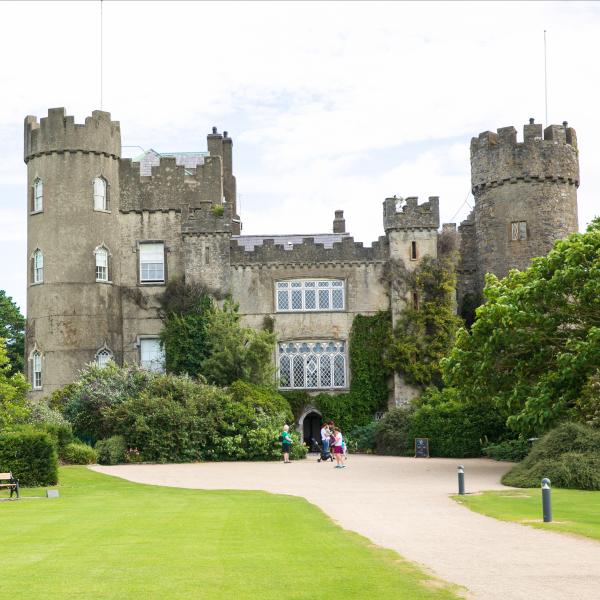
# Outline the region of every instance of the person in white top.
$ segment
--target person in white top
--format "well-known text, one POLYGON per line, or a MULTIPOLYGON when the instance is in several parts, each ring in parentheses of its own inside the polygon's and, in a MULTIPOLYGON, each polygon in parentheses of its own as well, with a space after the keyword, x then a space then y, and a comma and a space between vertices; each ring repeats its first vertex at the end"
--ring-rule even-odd
POLYGON ((343 437, 341 432, 337 426, 334 430, 335 438, 333 446, 334 454, 336 460, 336 464, 335 468, 345 468, 345 464, 342 464, 343 454, 343 437))
POLYGON ((320 456, 319 462, 322 460, 327 460, 329 457, 329 452, 330 438, 331 432, 327 424, 328 423, 324 423, 320 431, 322 447, 321 458, 320 456))

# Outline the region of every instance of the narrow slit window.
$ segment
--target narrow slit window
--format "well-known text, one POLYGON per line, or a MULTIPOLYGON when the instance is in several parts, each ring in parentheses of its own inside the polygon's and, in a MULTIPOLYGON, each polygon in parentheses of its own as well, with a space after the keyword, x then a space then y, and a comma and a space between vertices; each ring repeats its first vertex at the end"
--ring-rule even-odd
POLYGON ((43 209, 43 181, 39 178, 35 180, 33 187, 33 195, 32 212, 41 212, 43 209))
POLYGON ((411 260, 417 260, 417 243, 416 241, 412 241, 411 243, 410 256, 411 260))
POLYGON ((211 247, 207 246, 205 248, 205 264, 210 264, 210 248, 211 247))
POLYGON ((412 293, 412 301, 414 310, 419 310, 419 295, 416 291, 412 293))
POLYGON ((42 357, 40 352, 36 351, 32 354, 32 388, 38 390, 42 389, 42 357))

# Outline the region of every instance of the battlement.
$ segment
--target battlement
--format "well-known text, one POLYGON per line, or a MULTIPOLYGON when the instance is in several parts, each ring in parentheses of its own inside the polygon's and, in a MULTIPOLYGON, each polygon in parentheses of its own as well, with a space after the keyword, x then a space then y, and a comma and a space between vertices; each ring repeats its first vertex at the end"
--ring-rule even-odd
POLYGON ((119 158, 121 153, 120 125, 118 121, 111 121, 110 113, 102 111, 93 111, 92 116, 85 118, 85 124, 75 124, 73 116, 65 116, 65 108, 54 108, 48 110, 48 116, 41 118, 39 124, 36 116, 26 116, 24 126, 24 159, 26 163, 36 156, 57 152, 75 152, 79 151, 89 153, 102 154, 115 158, 119 158))
POLYGON ((223 205, 223 179, 222 158, 218 156, 206 156, 204 162, 191 170, 182 165, 178 165, 174 156, 161 157, 158 166, 152 166, 150 176, 140 175, 140 163, 127 159, 120 159, 120 210, 124 212, 148 210, 180 210, 185 206, 193 210, 207 204, 212 205, 223 205))
POLYGON ((439 209, 439 197, 435 196, 429 197, 428 201, 418 205, 418 197, 409 197, 405 199, 393 197, 387 198, 383 204, 383 215, 384 229, 386 233, 390 230, 425 229, 438 229, 440 224, 439 209), (397 209, 401 207, 401 211, 397 209))
POLYGON ((544 129, 541 124, 537 124, 531 119, 523 128, 523 142, 518 142, 516 129, 511 126, 497 129, 496 133, 489 131, 484 132, 471 139, 471 161, 472 189, 474 194, 486 186, 501 185, 508 182, 539 180, 554 180, 563 181, 578 186, 579 182, 578 154, 576 132, 565 122, 561 125, 550 125, 544 129))
POLYGON ((365 248, 361 242, 355 242, 351 236, 343 237, 341 241, 333 243, 331 248, 326 248, 323 243, 315 243, 315 238, 309 236, 302 239, 302 243, 293 245, 287 248, 282 244, 276 244, 274 239, 264 239, 261 245, 255 246, 253 250, 248 250, 234 239, 231 243, 231 265, 269 265, 359 262, 385 261, 388 257, 389 251, 387 238, 382 236, 369 248, 365 248))

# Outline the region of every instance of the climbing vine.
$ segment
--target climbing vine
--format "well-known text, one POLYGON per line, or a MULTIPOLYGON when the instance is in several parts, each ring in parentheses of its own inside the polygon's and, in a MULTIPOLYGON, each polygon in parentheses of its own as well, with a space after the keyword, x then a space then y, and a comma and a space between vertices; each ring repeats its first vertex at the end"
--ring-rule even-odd
POLYGON ((400 314, 387 348, 386 361, 388 367, 402 375, 407 383, 425 387, 432 384, 441 386, 440 362, 447 354, 452 345, 457 329, 462 325, 462 321, 455 313, 454 294, 456 279, 452 261, 447 258, 436 259, 426 256, 413 272, 403 272, 401 281, 410 302, 400 314))

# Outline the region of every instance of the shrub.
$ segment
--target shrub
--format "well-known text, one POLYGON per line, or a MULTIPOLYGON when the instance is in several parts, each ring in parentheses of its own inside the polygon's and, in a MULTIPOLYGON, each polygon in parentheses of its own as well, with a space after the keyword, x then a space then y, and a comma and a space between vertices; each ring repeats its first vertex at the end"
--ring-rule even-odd
POLYGON ((567 422, 548 432, 545 436, 535 443, 528 456, 520 463, 514 466, 502 479, 503 484, 519 487, 539 487, 542 478, 547 477, 552 481, 552 486, 588 490, 600 490, 600 431, 584 425, 567 422))
POLYGON ((64 456, 67 446, 73 442, 74 438, 71 425, 66 422, 61 424, 47 423, 41 424, 36 427, 48 433, 55 444, 59 458, 64 460, 64 456))
POLYGON ((95 447, 98 463, 104 465, 113 465, 125 462, 127 448, 124 437, 117 435, 97 442, 95 447))
POLYGON ((349 451, 358 452, 365 452, 369 453, 374 451, 376 446, 375 437, 375 432, 378 424, 377 420, 363 426, 356 427, 347 434, 347 444, 349 451))
POLYGON ((411 437, 411 417, 414 411, 411 407, 398 407, 387 412, 377 424, 375 430, 375 446, 378 454, 404 456, 412 454, 413 446, 413 441, 411 437))
POLYGON ((80 439, 91 442, 109 437, 115 433, 107 421, 107 414, 111 408, 118 405, 131 397, 135 397, 146 387, 153 376, 149 373, 136 366, 129 366, 121 369, 111 361, 103 368, 90 364, 81 372, 79 381, 70 396, 64 412, 68 420, 72 423, 74 432, 80 439))
POLYGON ((67 445, 61 458, 66 462, 70 464, 84 465, 96 463, 98 460, 98 454, 96 450, 89 445, 78 442, 74 442, 67 445))
POLYGON ((0 433, 0 470, 5 471, 11 471, 23 486, 36 486, 55 485, 58 480, 58 462, 55 444, 48 433, 30 428, 23 428, 17 431, 0 433))
POLYGON ((429 438, 431 456, 446 457, 481 457, 483 445, 489 445, 489 441, 497 441, 506 435, 505 417, 490 403, 485 401, 458 402, 455 390, 446 387, 441 391, 431 388, 424 393, 422 400, 423 404, 411 415, 410 438, 421 437, 429 438))
POLYGON ((496 444, 492 444, 483 448, 483 453, 488 457, 498 461, 503 461, 518 462, 524 459, 530 451, 530 443, 522 439, 516 439, 514 440, 506 440, 496 444))
POLYGON ((52 410, 60 412, 62 414, 64 411, 66 406, 77 389, 77 383, 72 383, 66 385, 50 394, 46 399, 47 404, 52 410))

